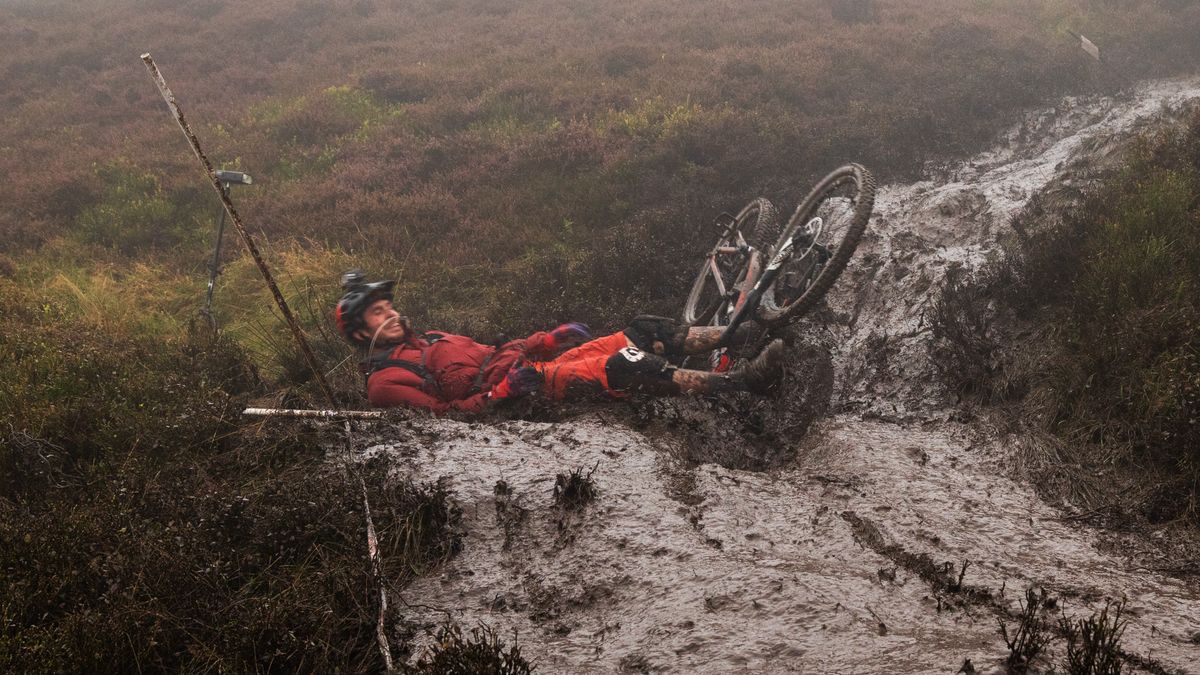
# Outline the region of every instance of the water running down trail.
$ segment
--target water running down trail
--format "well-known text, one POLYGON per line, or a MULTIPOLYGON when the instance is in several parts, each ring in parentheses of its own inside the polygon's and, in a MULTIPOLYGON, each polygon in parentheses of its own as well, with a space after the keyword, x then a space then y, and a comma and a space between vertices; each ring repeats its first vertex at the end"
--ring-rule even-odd
POLYGON ((979 267, 995 249, 1011 217, 1039 192, 1071 193, 1089 166, 1112 154, 1121 138, 1200 94, 1200 78, 1148 83, 1126 98, 1066 99, 1056 108, 1032 113, 989 151, 923 182, 882 187, 869 233, 831 297, 832 390, 830 412, 783 452, 794 459, 773 470, 758 472, 682 463, 670 434, 651 437, 595 414, 565 423, 470 424, 439 419, 388 432, 389 442, 365 449, 364 454, 391 454, 415 480, 447 480, 464 512, 464 550, 438 572, 419 579, 403 593, 402 615, 420 625, 451 618, 468 626, 484 621, 506 638, 516 631, 522 651, 543 672, 707 672, 730 671, 873 673, 955 672, 968 657, 981 672, 998 670, 1007 652, 996 624, 1016 611, 1027 587, 1046 587, 1069 617, 1086 617, 1108 598, 1127 597, 1125 651, 1149 658, 1169 672, 1200 672, 1200 583, 1164 576, 1097 548, 1099 533, 1042 501, 1031 487, 1007 478, 1003 463, 1020 439, 956 419, 953 400, 935 381, 925 315, 947 270, 979 267), (555 474, 596 464, 597 502, 578 513, 562 513, 551 505, 555 474), (512 502, 499 514, 493 488, 503 478, 513 491, 512 502), (941 579, 955 580, 965 561, 964 592, 948 592, 941 579))

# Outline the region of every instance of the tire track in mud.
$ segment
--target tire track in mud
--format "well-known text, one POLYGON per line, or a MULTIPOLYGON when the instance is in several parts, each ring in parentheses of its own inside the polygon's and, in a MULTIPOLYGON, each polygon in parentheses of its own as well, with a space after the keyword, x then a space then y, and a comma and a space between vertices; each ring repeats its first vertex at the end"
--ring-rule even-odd
POLYGON ((389 453, 413 479, 447 480, 462 505, 467 535, 462 553, 442 570, 409 586, 404 599, 413 606, 405 617, 417 627, 441 621, 447 613, 462 624, 485 622, 504 635, 518 634, 522 650, 546 672, 951 672, 968 658, 978 668, 998 668, 1007 653, 995 622, 1016 618, 1014 597, 1032 586, 1053 592, 1074 616, 1087 616, 1109 597, 1126 597, 1129 622, 1123 642, 1127 664, 1152 672, 1189 672, 1200 627, 1200 584, 1132 568, 1121 557, 1098 550, 1096 533, 1042 501, 1030 487, 1011 479, 1005 463, 1028 439, 963 420, 930 361, 927 312, 948 272, 975 269, 994 253, 1011 217, 1036 194, 1067 200, 1086 183, 1097 159, 1113 157, 1123 135, 1150 123, 1161 110, 1200 95, 1200 79, 1149 83, 1125 99, 1068 99, 1054 109, 1032 113, 989 151, 917 184, 882 188, 871 229, 825 309, 800 326, 811 381, 792 377, 781 401, 655 402, 629 416, 606 410, 558 423, 515 422, 492 425, 436 420, 401 429, 363 454, 389 453), (577 468, 589 469, 597 463, 598 500, 565 518, 552 501, 555 475, 577 468), (742 417, 744 429, 724 429, 714 442, 705 423, 716 414, 742 417))
POLYGON ((931 586, 938 599, 938 607, 941 612, 943 596, 952 595, 955 600, 969 604, 997 606, 991 592, 986 589, 963 585, 969 562, 964 560, 956 578, 954 564, 949 561, 937 565, 929 554, 912 554, 896 543, 888 543, 877 525, 850 510, 841 512, 841 516, 850 526, 854 539, 867 548, 919 577, 931 586))
MULTIPOLYGON (((954 564, 948 561, 937 565, 928 554, 913 555, 898 544, 889 544, 875 524, 851 511, 845 511, 840 515, 850 524, 856 540, 879 555, 894 562, 897 566, 915 574, 930 585, 938 599, 938 612, 942 611, 944 597, 951 599, 954 604, 947 604, 948 609, 954 606, 972 605, 985 607, 995 614, 1001 622, 1019 622, 1022 618, 1020 613, 998 600, 992 592, 985 588, 966 585, 964 581, 970 563, 964 560, 956 578, 954 564)), ((1169 675, 1173 672, 1164 667, 1153 658, 1118 649, 1117 654, 1126 664, 1157 675, 1169 675)), ((1060 640, 1067 640, 1069 635, 1061 623, 1047 622, 1042 628, 1060 640)), ((1057 606, 1057 598, 1049 597, 1050 606, 1057 606)), ((881 621, 881 630, 887 629, 881 621)), ((895 570, 891 574, 894 579, 895 570)))

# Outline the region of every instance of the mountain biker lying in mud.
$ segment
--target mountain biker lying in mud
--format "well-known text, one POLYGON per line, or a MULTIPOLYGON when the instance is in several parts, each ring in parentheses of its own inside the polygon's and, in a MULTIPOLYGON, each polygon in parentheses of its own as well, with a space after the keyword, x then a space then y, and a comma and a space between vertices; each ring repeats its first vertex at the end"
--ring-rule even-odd
POLYGON ((670 364, 663 356, 705 353, 713 349, 723 329, 719 327, 686 327, 668 318, 643 315, 634 318, 625 330, 593 340, 585 324, 572 323, 495 346, 480 344, 468 337, 435 331, 418 334, 392 304, 394 281, 366 283, 364 273, 354 270, 342 276, 344 294, 335 308, 335 321, 342 336, 361 351, 370 404, 377 407, 409 406, 428 409, 439 414, 449 411, 478 412, 496 402, 536 393, 552 400, 562 400, 573 394, 599 390, 618 397, 634 390, 660 395, 688 393, 702 394, 735 391, 764 392, 782 373, 783 341, 773 340, 755 360, 726 374, 680 369, 670 364))

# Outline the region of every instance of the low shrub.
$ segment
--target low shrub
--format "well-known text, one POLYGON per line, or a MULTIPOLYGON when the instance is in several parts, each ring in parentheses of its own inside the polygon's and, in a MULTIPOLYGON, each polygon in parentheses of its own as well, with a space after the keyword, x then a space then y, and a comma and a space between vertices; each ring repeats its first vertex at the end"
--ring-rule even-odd
POLYGON ((1176 505, 1155 519, 1200 515, 1200 267, 1194 263, 1200 256, 1200 110, 1183 126, 1143 140, 1131 153, 1126 167, 1102 183, 1081 205, 1050 225, 1025 224, 1029 237, 1004 260, 968 282, 951 277, 935 314, 938 351, 956 387, 989 402, 1023 401, 1026 416, 1082 449, 1085 462, 1094 465, 1117 462, 1150 470, 1175 498, 1158 501, 1176 505))
POLYGON ((448 622, 438 628, 432 643, 413 666, 404 668, 404 672, 416 675, 436 675, 444 673, 503 675, 527 675, 533 672, 533 667, 521 654, 518 644, 505 645, 490 627, 482 625, 471 629, 470 633, 465 635, 460 627, 448 622))
POLYGON ((187 203, 165 192, 155 174, 138 168, 127 161, 115 160, 96 168, 96 172, 105 189, 98 200, 80 208, 75 217, 75 234, 85 242, 113 249, 130 256, 161 250, 193 246, 201 241, 203 229, 197 215, 187 208, 187 203))
POLYGON ((1121 619, 1124 601, 1115 604, 1107 602, 1103 609, 1087 618, 1076 621, 1063 618, 1060 627, 1067 640, 1066 672, 1072 675, 1119 675, 1123 670, 1122 651, 1119 644, 1126 624, 1121 619))
POLYGON ((367 560, 360 474, 371 500, 386 582, 397 587, 458 551, 457 512, 444 488, 396 481, 382 459, 348 473, 332 467, 314 432, 277 422, 246 427, 239 412, 263 388, 244 352, 228 339, 197 330, 178 336, 122 331, 119 324, 98 326, 54 303, 37 304, 7 283, 0 287, 0 298, 7 321, 0 328, 0 354, 7 376, 0 381, 0 576, 0 670, 7 672, 58 672, 64 663, 89 672, 128 672, 138 670, 253 670, 372 671, 382 667, 375 636, 376 597, 367 560))
POLYGON ((1000 631, 1009 651, 1005 664, 1010 673, 1027 673, 1042 653, 1043 649, 1051 641, 1050 627, 1041 615, 1044 607, 1048 605, 1045 590, 1039 592, 1031 588, 1026 591, 1025 598, 1017 623, 1010 637, 1008 626, 1000 621, 1000 631))

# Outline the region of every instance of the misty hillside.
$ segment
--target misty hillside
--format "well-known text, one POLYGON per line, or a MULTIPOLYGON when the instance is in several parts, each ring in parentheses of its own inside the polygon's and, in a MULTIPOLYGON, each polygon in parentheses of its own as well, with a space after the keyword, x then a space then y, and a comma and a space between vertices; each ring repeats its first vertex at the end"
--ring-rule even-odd
POLYGON ((1200 4, 1186 0, 692 0, 262 0, 0 0, 0 430, 0 672, 382 672, 385 653, 407 672, 841 672, 1189 672, 1196 652, 1200 505, 1200 116, 1200 4), (316 351, 338 406, 367 407, 356 355, 331 326, 339 273, 355 266, 398 281, 396 304, 419 328, 457 331, 487 342, 581 320, 603 335, 645 311, 676 317, 723 213, 765 196, 787 216, 818 178, 847 161, 865 164, 880 182, 874 215, 842 278, 812 314, 785 330, 788 375, 772 394, 501 406, 472 421, 390 410, 382 424, 331 425, 243 417, 246 406, 308 408, 328 405, 240 240, 226 228, 211 318, 200 314, 220 206, 138 55, 152 53, 213 164, 254 177, 231 195, 316 351), (365 502, 379 538, 379 569, 366 558, 365 502))
POLYGON ((236 195, 248 222, 276 242, 352 253, 369 266, 401 271, 414 292, 454 274, 460 287, 413 295, 413 315, 474 332, 525 329, 568 316, 615 326, 626 312, 595 301, 615 294, 662 312, 691 271, 680 262, 708 245, 693 238, 717 214, 759 195, 793 204, 816 176, 844 161, 859 161, 883 177, 913 177, 925 161, 943 159, 980 147, 1021 110, 1061 94, 1112 90, 1143 76, 1168 74, 1197 60, 1197 7, 1160 1, 973 3, 935 1, 714 3, 620 2, 267 2, 246 4, 211 2, 5 2, 3 8, 3 119, 0 123, 4 254, 59 245, 112 261, 163 259, 172 272, 200 270, 214 216, 212 200, 136 55, 154 53, 215 163, 252 173, 257 185, 236 195), (1104 47, 1105 68, 1084 55, 1070 31, 1082 32, 1104 47), (629 266, 632 251, 654 250, 653 264, 629 266), (501 290, 516 285, 527 290, 518 298, 501 290))

